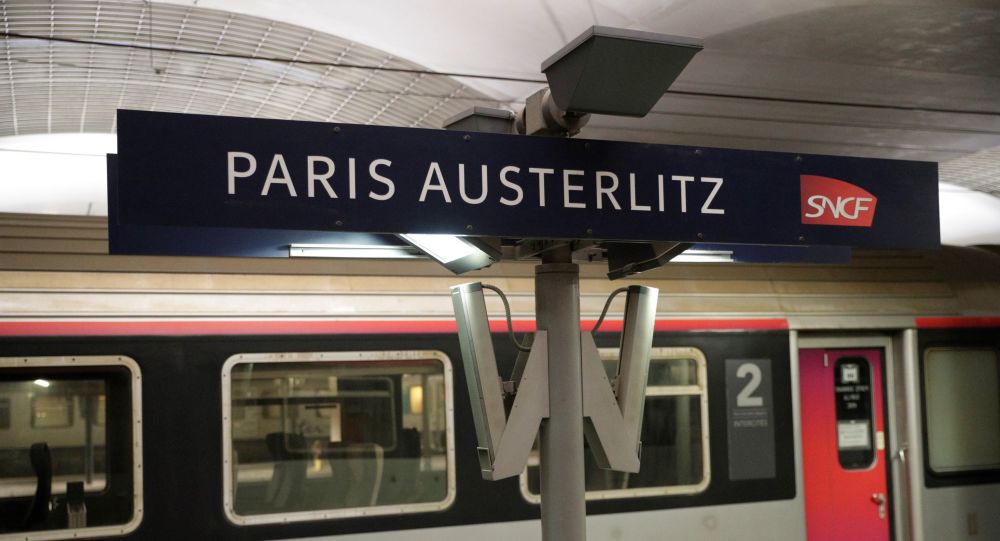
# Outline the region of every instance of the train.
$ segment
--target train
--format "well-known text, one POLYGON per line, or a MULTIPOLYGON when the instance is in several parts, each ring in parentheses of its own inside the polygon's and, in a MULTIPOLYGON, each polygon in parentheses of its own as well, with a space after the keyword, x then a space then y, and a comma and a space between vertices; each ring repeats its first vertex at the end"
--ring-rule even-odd
MULTIPOLYGON (((474 424, 448 287, 471 280, 496 285, 508 295, 516 335, 534 332, 534 261, 504 261, 464 276, 453 276, 432 261, 108 256, 105 219, 0 215, 0 539, 322 539, 352 541, 423 539, 540 539, 538 452, 518 478, 487 482, 481 475, 474 424)), ((588 539, 911 540, 1000 539, 1000 252, 986 247, 946 247, 931 251, 856 251, 847 265, 676 263, 626 279, 609 281, 600 262, 580 262, 581 331, 591 331, 608 295, 621 285, 642 284, 660 289, 641 437, 641 469, 631 474, 601 470, 591 457, 586 462, 588 539)), ((509 373, 517 356, 498 297, 486 296, 500 372, 509 373)), ((595 338, 603 359, 612 371, 622 328, 621 305, 614 303, 595 338)))

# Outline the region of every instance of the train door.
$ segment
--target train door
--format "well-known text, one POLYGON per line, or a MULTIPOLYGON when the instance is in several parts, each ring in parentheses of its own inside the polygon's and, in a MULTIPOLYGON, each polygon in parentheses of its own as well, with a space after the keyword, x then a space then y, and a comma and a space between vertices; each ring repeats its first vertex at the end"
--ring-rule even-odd
POLYGON ((883 350, 879 348, 853 349, 808 348, 799 350, 803 470, 803 480, 808 541, 887 541, 890 537, 889 497, 886 466, 883 377, 883 350))

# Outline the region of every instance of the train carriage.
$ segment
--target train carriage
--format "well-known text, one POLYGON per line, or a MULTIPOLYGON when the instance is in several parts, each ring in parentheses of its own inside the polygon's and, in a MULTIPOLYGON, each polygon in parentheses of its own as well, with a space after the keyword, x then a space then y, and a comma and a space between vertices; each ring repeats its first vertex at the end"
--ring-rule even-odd
MULTIPOLYGON (((516 334, 533 332, 533 262, 504 262, 466 277, 453 277, 426 261, 285 260, 106 256, 105 224, 99 219, 5 216, 0 225, 0 539, 122 538, 127 539, 371 539, 538 538, 537 456, 518 479, 482 481, 448 286, 473 279, 498 285, 510 296, 516 334)), ((946 248, 935 252, 856 253, 850 265, 739 265, 679 262, 620 283, 607 281, 600 263, 581 268, 581 330, 590 331, 611 289, 630 282, 653 286, 661 291, 642 430, 642 468, 636 475, 607 472, 587 462, 588 533, 592 539, 646 539, 668 534, 680 539, 1000 539, 995 503, 1000 496, 1000 255, 985 249, 946 248)), ((502 374, 509 372, 515 356, 497 298, 487 297, 502 374)), ((613 314, 594 336, 603 356, 614 360, 622 321, 613 314)))

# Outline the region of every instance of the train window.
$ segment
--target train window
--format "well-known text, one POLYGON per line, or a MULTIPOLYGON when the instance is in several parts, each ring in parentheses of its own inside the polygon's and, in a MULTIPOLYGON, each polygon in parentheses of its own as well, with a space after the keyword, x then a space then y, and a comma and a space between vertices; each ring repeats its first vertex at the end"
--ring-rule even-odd
POLYGON ((249 354, 232 356, 223 367, 224 507, 230 522, 242 525, 444 510, 455 498, 453 415, 451 364, 443 353, 430 351, 398 351, 390 352, 352 352, 249 354))
POLYGON ((83 479, 86 492, 98 492, 106 486, 106 450, 104 429, 98 427, 96 413, 87 409, 97 397, 106 393, 106 382, 101 379, 78 379, 68 380, 38 378, 34 380, 12 380, 0 381, 0 394, 18 403, 25 401, 30 405, 30 422, 19 423, 9 441, 12 446, 0 445, 5 450, 17 449, 16 453, 22 456, 9 462, 10 470, 0 473, 5 482, 0 496, 29 496, 35 493, 36 477, 31 465, 29 440, 47 441, 53 464, 52 491, 57 494, 66 493, 66 482, 83 479), (74 430, 76 402, 82 403, 79 422, 90 424, 74 430))
POLYGON ((97 537, 125 534, 135 530, 141 518, 141 467, 139 373, 136 363, 125 357, 72 357, 0 358, 0 534, 16 534, 16 539, 59 539, 97 537))
POLYGON ((924 381, 926 396, 927 433, 929 465, 933 471, 941 473, 1000 469, 1000 363, 994 349, 950 348, 929 348, 924 355, 924 381))
MULTIPOLYGON (((640 472, 632 474, 601 470, 596 465, 589 450, 586 455, 586 486, 588 499, 602 499, 701 493, 707 486, 710 480, 708 433, 707 370, 704 354, 696 348, 670 347, 652 349, 641 438, 642 454, 640 472)), ((538 451, 536 442, 525 473, 521 477, 521 492, 527 500, 539 503, 538 451)), ((600 349, 601 355, 607 369, 613 373, 618 355, 618 349, 600 349)))

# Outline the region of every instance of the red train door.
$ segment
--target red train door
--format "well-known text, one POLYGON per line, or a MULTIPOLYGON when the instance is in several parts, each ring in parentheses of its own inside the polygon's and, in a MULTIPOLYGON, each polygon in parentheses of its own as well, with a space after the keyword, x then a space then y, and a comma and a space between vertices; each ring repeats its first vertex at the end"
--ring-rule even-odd
POLYGON ((881 349, 801 349, 799 353, 804 489, 807 541, 888 541, 890 537, 883 408, 883 358, 881 349))

